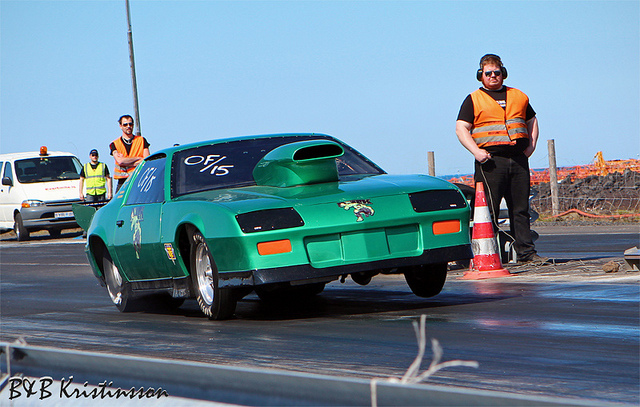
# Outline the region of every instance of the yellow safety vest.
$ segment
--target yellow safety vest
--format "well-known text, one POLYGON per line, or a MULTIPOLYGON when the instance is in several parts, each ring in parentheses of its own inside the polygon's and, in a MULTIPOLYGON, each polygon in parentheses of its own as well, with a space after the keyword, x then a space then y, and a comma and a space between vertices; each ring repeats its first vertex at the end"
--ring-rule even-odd
POLYGON ((105 164, 100 161, 94 170, 89 162, 84 165, 85 182, 86 190, 88 195, 101 195, 106 193, 106 181, 105 164))

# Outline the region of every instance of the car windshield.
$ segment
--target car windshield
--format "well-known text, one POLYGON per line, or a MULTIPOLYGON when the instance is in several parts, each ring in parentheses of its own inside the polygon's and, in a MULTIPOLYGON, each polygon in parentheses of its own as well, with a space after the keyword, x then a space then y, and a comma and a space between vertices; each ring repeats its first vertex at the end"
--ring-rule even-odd
POLYGON ((75 157, 69 156, 46 156, 20 160, 15 160, 15 167, 17 179, 21 183, 30 183, 56 181, 74 179, 79 179, 80 175, 81 165, 75 157))
POLYGON ((317 139, 325 139, 337 142, 343 146, 345 153, 336 162, 340 178, 355 176, 383 174, 384 171, 352 148, 328 136, 302 136, 279 136, 267 138, 247 139, 202 146, 181 151, 175 154, 173 158, 172 183, 172 193, 174 197, 191 193, 215 189, 256 185, 253 176, 253 170, 257 163, 268 153, 279 146, 296 142, 317 139))

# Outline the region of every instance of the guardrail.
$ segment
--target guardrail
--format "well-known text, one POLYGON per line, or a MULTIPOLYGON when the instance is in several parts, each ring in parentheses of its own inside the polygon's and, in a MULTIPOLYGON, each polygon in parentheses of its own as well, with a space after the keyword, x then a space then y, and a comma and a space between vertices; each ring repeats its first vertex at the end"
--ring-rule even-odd
POLYGON ((416 405, 445 406, 455 405, 478 406, 594 406, 594 401, 520 395, 501 392, 418 384, 409 385, 380 380, 376 381, 376 399, 372 400, 372 382, 367 380, 272 370, 261 370, 182 361, 125 356, 38 347, 20 344, 0 343, 0 353, 2 378, 0 382, 0 404, 10 399, 14 402, 30 397, 34 402, 46 398, 62 398, 65 405, 80 405, 116 399, 151 399, 174 398, 174 405, 189 405, 189 401, 208 401, 247 406, 280 405, 364 406, 374 404, 381 406, 416 405))

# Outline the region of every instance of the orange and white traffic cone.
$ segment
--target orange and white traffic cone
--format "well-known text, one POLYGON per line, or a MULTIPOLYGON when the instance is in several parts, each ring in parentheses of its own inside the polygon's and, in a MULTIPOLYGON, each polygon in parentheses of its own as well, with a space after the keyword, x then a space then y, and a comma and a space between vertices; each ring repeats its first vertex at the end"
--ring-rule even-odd
POLYGON ((472 249, 474 256, 471 262, 469 270, 463 275, 462 279, 467 279, 474 280, 510 276, 509 271, 503 268, 498 249, 490 213, 485 196, 483 182, 477 182, 476 187, 474 215, 474 222, 472 236, 472 249))

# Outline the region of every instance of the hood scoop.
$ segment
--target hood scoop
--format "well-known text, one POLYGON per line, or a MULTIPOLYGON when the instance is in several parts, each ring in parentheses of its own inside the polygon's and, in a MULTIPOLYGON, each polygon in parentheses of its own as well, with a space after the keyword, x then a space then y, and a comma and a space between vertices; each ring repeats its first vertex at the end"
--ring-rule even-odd
POLYGON ((338 181, 338 173, 335 159, 344 155, 344 149, 339 144, 329 140, 311 140, 287 144, 274 149, 262 158, 255 167, 253 171, 253 176, 256 183, 261 186, 286 187, 338 181))

